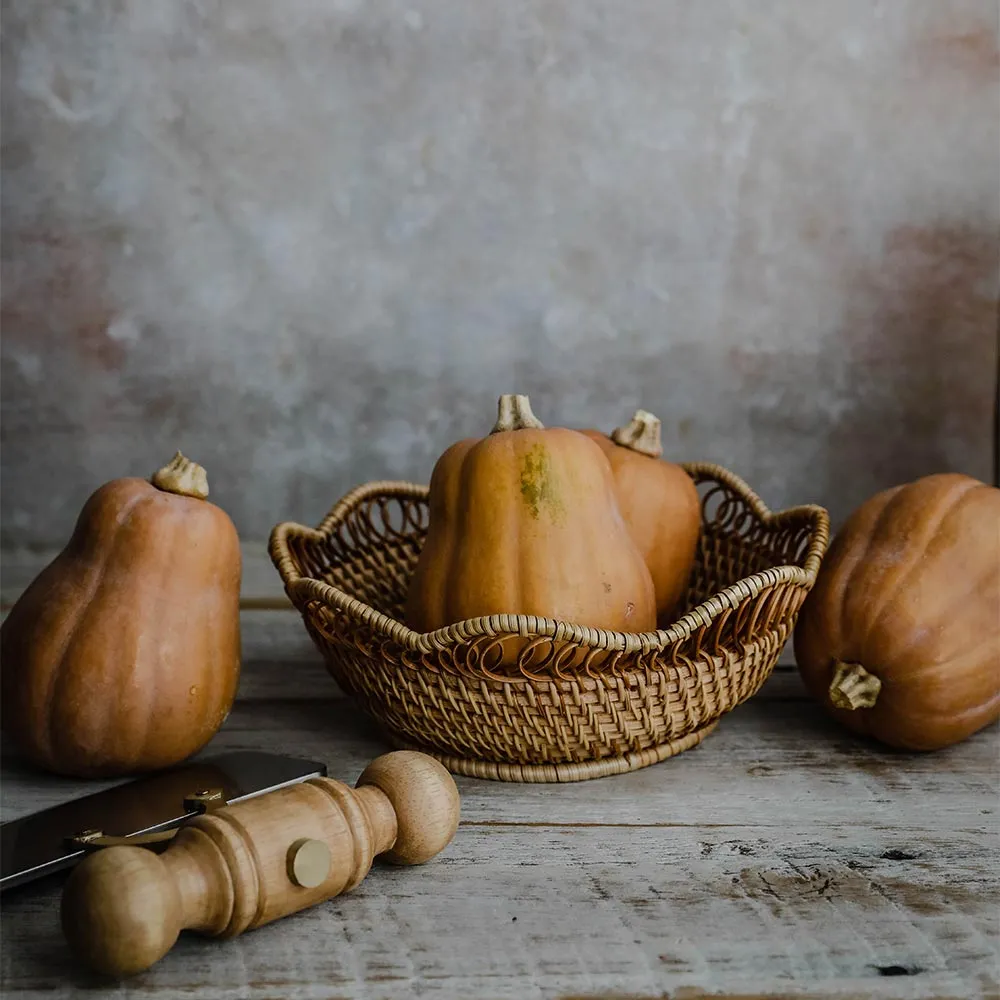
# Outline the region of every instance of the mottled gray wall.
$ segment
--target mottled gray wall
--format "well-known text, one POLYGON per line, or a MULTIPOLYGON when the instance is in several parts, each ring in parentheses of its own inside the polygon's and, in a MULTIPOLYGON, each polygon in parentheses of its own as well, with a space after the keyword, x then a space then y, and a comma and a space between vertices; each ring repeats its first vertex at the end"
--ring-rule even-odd
POLYGON ((663 416, 670 455, 719 461, 744 474, 772 506, 820 500, 837 516, 885 484, 943 468, 991 477, 1000 199, 1000 103, 996 0, 523 0, 519 2, 306 0, 123 0, 88 3, 24 0, 3 4, 3 544, 60 543, 88 492, 108 477, 148 473, 177 446, 209 467, 214 494, 247 537, 263 537, 279 518, 315 522, 346 488, 371 477, 427 478, 434 456, 456 437, 488 430, 499 392, 528 392, 544 421, 612 427, 640 404, 663 416))

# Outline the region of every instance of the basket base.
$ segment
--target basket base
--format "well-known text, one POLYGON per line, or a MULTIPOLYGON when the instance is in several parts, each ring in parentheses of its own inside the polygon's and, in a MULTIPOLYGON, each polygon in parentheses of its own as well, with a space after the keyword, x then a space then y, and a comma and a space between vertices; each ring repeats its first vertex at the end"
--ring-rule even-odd
POLYGON ((454 774, 489 780, 526 783, 564 783, 588 780, 641 769, 697 746, 719 724, 717 720, 681 738, 644 750, 619 756, 580 762, 549 764, 520 764, 495 762, 445 755, 399 739, 392 734, 387 735, 397 749, 418 750, 435 758, 454 774))

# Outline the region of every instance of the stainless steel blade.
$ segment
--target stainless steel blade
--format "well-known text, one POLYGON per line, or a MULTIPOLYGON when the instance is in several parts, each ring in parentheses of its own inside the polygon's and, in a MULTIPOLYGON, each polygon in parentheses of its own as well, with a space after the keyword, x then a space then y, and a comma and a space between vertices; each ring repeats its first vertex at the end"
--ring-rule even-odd
POLYGON ((255 751, 239 751, 208 757, 167 771, 144 777, 19 818, 0 825, 0 892, 76 864, 86 853, 85 849, 69 844, 68 839, 95 827, 110 836, 128 837, 170 829, 199 813, 185 807, 185 799, 205 789, 220 789, 229 803, 244 800, 327 773, 326 766, 318 762, 255 751))

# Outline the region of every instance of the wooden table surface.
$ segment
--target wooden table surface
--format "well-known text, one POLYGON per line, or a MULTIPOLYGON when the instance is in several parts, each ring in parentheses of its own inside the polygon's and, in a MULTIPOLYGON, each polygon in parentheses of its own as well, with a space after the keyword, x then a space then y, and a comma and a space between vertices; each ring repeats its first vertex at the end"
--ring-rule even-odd
MULTIPOLYGON (((1000 996, 1000 838, 998 834, 998 731, 995 725, 959 746, 931 755, 899 755, 853 738, 809 701, 787 656, 760 694, 728 715, 701 747, 639 772, 571 785, 514 785, 459 778, 463 821, 446 852, 421 868, 398 869, 378 864, 355 892, 224 943, 186 934, 160 964, 122 984, 108 984, 79 966, 63 944, 58 923, 60 875, 3 895, 0 987, 4 996, 168 998, 470 998, 781 997, 964 998, 1000 996)), ((367 762, 387 748, 372 725, 338 692, 260 551, 249 551, 245 576, 244 667, 238 703, 205 754, 234 749, 263 749, 324 760, 331 776, 353 783, 367 762)), ((9 819, 109 785, 76 782, 33 773, 6 752, 2 764, 2 819, 9 819)), ((37 567, 37 559, 5 559, 3 588, 6 605, 37 567)))

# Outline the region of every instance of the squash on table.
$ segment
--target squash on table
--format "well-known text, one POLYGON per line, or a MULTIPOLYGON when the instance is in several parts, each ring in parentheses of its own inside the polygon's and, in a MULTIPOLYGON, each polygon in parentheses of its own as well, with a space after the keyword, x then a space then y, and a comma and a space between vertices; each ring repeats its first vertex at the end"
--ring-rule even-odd
POLYGON ((701 507, 696 487, 690 476, 678 465, 662 460, 661 422, 655 415, 640 409, 628 424, 613 431, 610 436, 591 428, 582 432, 599 444, 611 463, 621 512, 650 570, 655 588, 658 617, 663 624, 674 615, 690 578, 701 529, 701 507))
POLYGON ((596 443, 577 431, 560 428, 545 429, 532 412, 526 396, 505 395, 500 398, 498 419, 489 437, 456 442, 437 460, 429 487, 430 513, 428 534, 409 587, 405 616, 411 627, 424 633, 467 619, 498 614, 535 615, 608 630, 639 632, 655 628, 655 598, 651 576, 619 510, 610 464, 596 443))
POLYGON ((794 636, 795 657, 808 690, 844 725, 897 748, 932 751, 961 741, 1000 716, 1000 490, 961 474, 937 474, 876 494, 853 513, 833 541, 801 611, 794 636))
POLYGON ((241 558, 236 528, 224 511, 209 502, 206 471, 179 454, 150 480, 123 478, 104 484, 86 501, 68 545, 33 581, 14 605, 0 632, 0 670, 3 729, 28 759, 43 769, 74 776, 109 776, 158 769, 177 763, 200 749, 218 730, 230 710, 238 684, 240 660, 239 605, 241 558))

